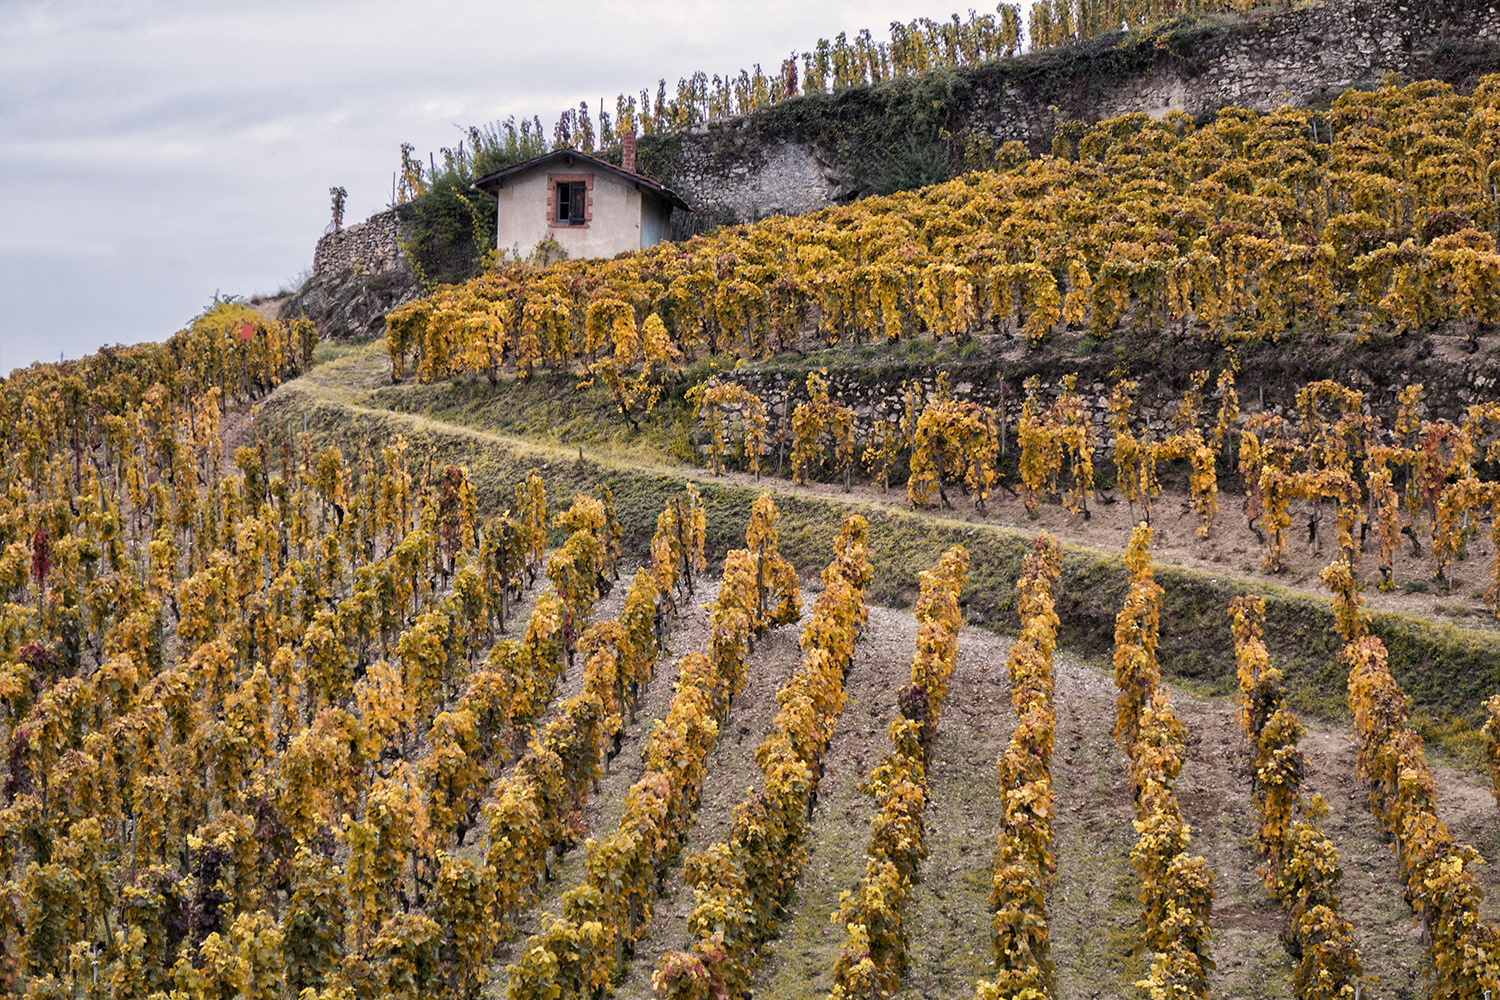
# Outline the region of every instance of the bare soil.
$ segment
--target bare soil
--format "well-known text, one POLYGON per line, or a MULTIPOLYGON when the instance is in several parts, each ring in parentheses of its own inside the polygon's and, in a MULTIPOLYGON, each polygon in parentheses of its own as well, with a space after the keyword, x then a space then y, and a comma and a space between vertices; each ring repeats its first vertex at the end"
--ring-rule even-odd
POLYGON ((754 753, 770 730, 778 709, 775 694, 800 662, 799 626, 782 626, 757 639, 755 651, 749 656, 746 688, 736 697, 709 762, 695 822, 687 842, 666 876, 665 890, 656 907, 654 921, 636 946, 634 958, 619 986, 618 996, 633 998, 652 998, 651 978, 663 953, 692 948, 686 920, 696 903, 694 891, 682 882, 682 868, 686 859, 716 843, 727 842, 732 829, 733 810, 762 779, 754 753))
POLYGON ((252 300, 246 305, 259 316, 268 321, 278 320, 282 306, 292 298, 292 294, 288 293, 268 298, 263 298, 258 301, 252 300))
MULTIPOLYGON (((630 788, 645 774, 644 746, 657 720, 665 718, 675 691, 677 676, 676 664, 681 652, 707 648, 709 634, 707 608, 717 594, 718 580, 708 580, 701 583, 694 598, 683 602, 668 643, 669 653, 659 659, 651 682, 638 693, 633 720, 629 720, 622 735, 620 752, 609 763, 607 772, 589 799, 583 815, 584 841, 573 846, 551 869, 551 875, 534 905, 518 920, 519 937, 502 949, 497 966, 516 959, 527 937, 543 930, 549 918, 562 915, 562 893, 583 883, 586 876, 587 839, 604 839, 616 830, 630 788)), ((622 581, 595 609, 594 621, 606 621, 619 617, 629 577, 622 571, 622 581)), ((552 708, 581 689, 583 670, 581 661, 566 676, 552 708)), ((477 843, 484 832, 479 828, 468 839, 477 843)))

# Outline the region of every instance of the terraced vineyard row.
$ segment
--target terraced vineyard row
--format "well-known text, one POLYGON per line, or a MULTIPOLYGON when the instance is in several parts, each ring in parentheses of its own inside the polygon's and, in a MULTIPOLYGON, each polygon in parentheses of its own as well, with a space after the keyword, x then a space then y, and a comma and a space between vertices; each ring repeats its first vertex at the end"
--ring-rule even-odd
POLYGON ((407 305, 391 315, 386 340, 394 377, 410 371, 425 381, 462 373, 527 376, 538 367, 587 371, 622 391, 622 409, 646 408, 650 386, 684 362, 717 354, 752 360, 821 343, 892 343, 909 339, 960 339, 987 329, 1040 345, 1066 324, 1102 341, 1127 321, 1167 337, 1224 342, 1275 341, 1299 328, 1346 333, 1358 344, 1454 321, 1472 336, 1500 316, 1496 277, 1497 78, 1487 77, 1467 96, 1433 80, 1344 92, 1325 114, 1287 108, 1268 114, 1228 107, 1202 127, 1180 112, 1155 121, 1143 112, 1057 132, 1053 154, 1034 159, 1016 142, 999 151, 995 168, 922 189, 794 217, 779 216, 610 259, 506 265, 407 305))

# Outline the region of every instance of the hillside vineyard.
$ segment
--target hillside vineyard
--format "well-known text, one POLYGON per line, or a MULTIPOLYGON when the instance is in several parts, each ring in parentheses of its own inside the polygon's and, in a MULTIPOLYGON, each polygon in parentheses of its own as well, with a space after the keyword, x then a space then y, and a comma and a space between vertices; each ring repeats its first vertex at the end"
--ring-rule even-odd
MULTIPOLYGON (((482 521, 465 470, 420 462, 400 439, 311 453, 307 436, 277 431, 225 454, 221 400, 245 404, 311 362, 312 327, 259 322, 241 305, 219 304, 166 344, 121 350, 19 373, 0 392, 10 434, 5 460, 3 682, 9 748, 0 836, 9 888, 0 911, 4 979, 27 996, 394 996, 471 995, 486 978, 494 949, 552 869, 553 856, 580 838, 579 817, 659 656, 664 626, 703 569, 703 505, 690 485, 661 512, 648 566, 635 573, 616 621, 593 620, 596 602, 617 584, 620 533, 608 489, 549 518, 545 487, 534 472, 516 486, 514 507, 482 521), (460 852, 467 833, 483 829, 483 851, 460 852)), ((687 654, 679 664, 681 694, 647 752, 655 770, 638 785, 618 836, 605 843, 577 900, 584 914, 555 923, 540 949, 597 945, 572 982, 602 985, 639 920, 649 920, 646 874, 690 820, 702 763, 739 683, 750 636, 802 616, 795 572, 777 555, 774 504, 757 501, 745 549, 728 554, 710 656, 687 654)), ((846 647, 855 640, 848 602, 828 622, 846 647)), ((857 517, 839 558, 864 566, 857 517)), ((525 989, 522 962, 511 992, 525 989)))
MULTIPOLYGON (((1218 404, 1212 414, 1204 404, 1209 372, 1196 371, 1171 417, 1153 432, 1131 417, 1138 381, 1121 379, 1108 397, 1110 438, 1102 441, 1072 376, 1064 377, 1054 395, 1030 379, 1010 437, 1019 443, 1019 493, 1030 516, 1036 517, 1041 497, 1054 497, 1071 513, 1085 516, 1097 496, 1094 458, 1108 456, 1117 494, 1149 521, 1164 488, 1158 470, 1177 460, 1188 465, 1187 490, 1199 538, 1208 538, 1218 517, 1219 473, 1237 472, 1245 485, 1245 525, 1262 541, 1261 567, 1274 574, 1285 570, 1293 500, 1333 504, 1334 543, 1356 570, 1367 550, 1374 550, 1380 590, 1395 590, 1394 556, 1404 537, 1427 562, 1432 578, 1441 584, 1489 517, 1491 543, 1500 542, 1500 485, 1482 476, 1500 455, 1500 404, 1472 403, 1459 423, 1421 418, 1423 384, 1405 386, 1391 427, 1371 412, 1363 393, 1329 380, 1309 383, 1296 392, 1294 414, 1263 412, 1242 418, 1233 371, 1225 369, 1216 380, 1218 404)), ((913 508, 923 508, 937 495, 944 507, 953 507, 944 484, 962 487, 980 513, 1001 478, 998 458, 1007 429, 1004 415, 976 403, 955 401, 941 376, 931 395, 920 384, 903 383, 901 411, 878 415, 863 445, 862 465, 883 487, 905 465, 907 498, 913 508)), ((823 378, 808 375, 809 402, 797 405, 791 420, 791 480, 802 484, 813 472, 850 480, 856 446, 851 409, 830 398, 823 378)), ((757 475, 766 438, 761 400, 737 386, 711 382, 698 410, 714 434, 707 447, 713 473, 719 475, 730 443, 725 399, 743 419, 738 448, 757 475)), ((1500 616, 1499 556, 1490 563, 1490 584, 1482 594, 1491 610, 1500 616)), ((1317 542, 1316 506, 1307 527, 1317 542)))
MULTIPOLYGON (((32 367, 0 384, 0 657, 0 984, 31 998, 604 998, 641 964, 661 1000, 746 998, 783 930, 816 840, 832 744, 851 720, 880 534, 852 508, 831 519, 820 572, 798 577, 771 492, 724 512, 679 476, 632 540, 607 478, 560 499, 536 469, 483 496, 470 472, 394 435, 272 423, 256 405, 313 366, 317 337, 310 323, 263 321, 242 304, 219 301, 169 341, 32 367), (730 738, 750 737, 751 785, 733 787, 722 838, 687 849, 730 738), (774 709, 753 719, 742 703, 770 643, 796 635, 795 664, 765 683, 774 709), (637 948, 669 922, 685 943, 644 964, 637 948), (710 574, 710 519, 729 517, 737 535, 710 574), (658 905, 670 878, 693 891, 684 913, 658 905)), ((1231 345, 1309 328, 1373 342, 1448 322, 1473 333, 1498 316, 1500 78, 1465 96, 1424 82, 1341 97, 1328 113, 1223 111, 1209 123, 1135 116, 1062 132, 1050 158, 1003 147, 993 168, 928 190, 731 229, 607 261, 506 267, 404 306, 388 322, 391 378, 483 375, 496 385, 549 369, 604 388, 633 424, 706 358, 719 369, 816 344, 965 338, 986 330, 1039 345, 1067 323, 1103 341, 1123 324, 1231 345)), ((1293 413, 1241 415, 1232 367, 1195 373, 1173 417, 1152 430, 1132 413, 1138 382, 1124 375, 1109 389, 1106 443, 1074 379, 1028 383, 1015 418, 914 383, 865 431, 820 373, 770 434, 765 403, 726 374, 687 390, 716 476, 728 465, 850 483, 856 464, 919 509, 962 488, 982 512, 1008 439, 1019 449, 1018 484, 1030 509, 1050 493, 1081 518, 1094 498, 1095 464, 1110 463, 1132 521, 1114 624, 1111 755, 1136 839, 1128 850, 1142 997, 1208 997, 1214 982, 1216 872, 1196 844, 1178 788, 1192 737, 1157 664, 1165 593, 1152 574, 1150 522, 1167 462, 1186 462, 1192 519, 1212 531, 1221 469, 1239 470, 1267 571, 1284 566, 1292 500, 1328 501, 1337 531, 1324 583, 1334 597, 1357 761, 1375 823, 1394 839, 1397 878, 1386 887, 1420 922, 1430 995, 1457 1000, 1500 990, 1500 941, 1480 912, 1479 853, 1449 833, 1409 703, 1359 605, 1359 561, 1373 548, 1387 588, 1396 546, 1423 542, 1439 580, 1489 519, 1495 558, 1488 605, 1500 608, 1500 407, 1479 402, 1459 422, 1424 419, 1419 384, 1383 419, 1357 390, 1328 380, 1303 386, 1293 413)), ((971 554, 954 544, 921 573, 883 741, 861 773, 860 871, 818 923, 838 927, 829 1000, 893 996, 906 982, 935 813, 939 734, 953 723, 971 554)), ((1058 606, 1068 587, 1061 544, 1043 531, 1025 554, 1014 603, 1020 625, 1003 670, 1010 707, 983 720, 1014 727, 995 768, 998 827, 976 831, 989 925, 966 928, 990 969, 962 986, 976 1000, 1038 1000, 1058 991, 1052 926, 1060 794, 1054 784, 1058 606)), ((1304 732, 1263 643, 1265 602, 1243 595, 1222 611, 1235 651, 1259 877, 1285 919, 1286 968, 1298 997, 1351 997, 1363 977, 1362 934, 1338 895, 1344 872, 1298 746, 1304 732)), ((1500 802, 1500 730, 1484 735, 1500 802)))
MULTIPOLYGON (((587 102, 563 111, 553 129, 554 147, 573 146, 588 152, 619 144, 621 135, 638 130, 648 134, 678 131, 708 122, 748 114, 796 97, 826 94, 1015 56, 1021 52, 1023 10, 1020 4, 1000 2, 993 14, 970 11, 965 19, 956 14, 944 22, 924 17, 890 24, 889 41, 878 41, 867 28, 850 37, 844 31, 780 62, 779 71, 768 76, 759 64, 735 74, 698 72, 679 80, 669 95, 665 79, 660 80, 654 95, 647 90, 616 96, 613 118, 600 102, 597 129, 587 102)), ((1024 13, 1030 50, 1034 52, 1156 23, 1175 15, 1247 10, 1254 5, 1244 0, 1046 0, 1030 4, 1024 13)), ((403 155, 403 183, 413 192, 421 189, 422 162, 403 155)), ((540 117, 520 122, 524 135, 544 136, 540 117)), ((505 125, 514 136, 514 121, 505 125)))
MULTIPOLYGON (((525 475, 505 511, 483 518, 465 470, 426 463, 399 439, 311 450, 308 435, 257 431, 229 457, 221 399, 244 405, 306 366, 314 344, 310 328, 252 321, 243 306, 218 304, 172 341, 24 371, 0 390, 13 435, 6 462, 3 699, 9 743, 0 836, 9 889, 3 898, 4 975, 26 996, 471 997, 498 974, 510 999, 607 995, 653 922, 660 881, 686 843, 718 737, 732 721, 759 634, 800 624, 803 658, 776 694, 779 711, 755 756, 762 778, 736 810, 729 837, 682 863, 698 902, 687 917, 692 950, 664 954, 652 978, 659 998, 744 996, 804 861, 827 748, 846 703, 844 684, 867 617, 869 527, 858 514, 845 517, 811 609, 779 547, 776 504, 763 493, 749 512, 744 546, 725 555, 703 649, 680 651, 674 696, 642 748, 647 768, 625 795, 613 832, 583 844, 583 818, 660 663, 666 632, 704 582, 705 505, 691 484, 661 509, 645 566, 621 579, 621 533, 608 487, 552 515, 541 476, 525 475), (569 849, 587 854, 581 879, 502 970, 493 955, 535 905, 569 849)), ((1162 590, 1152 579, 1148 525, 1139 525, 1125 554, 1130 586, 1115 629, 1116 727, 1135 804, 1146 996, 1208 996, 1214 872, 1196 855, 1174 791, 1187 737, 1156 664, 1162 590)), ((1338 603, 1359 759, 1376 819, 1398 836, 1406 899, 1425 926, 1434 996, 1467 997, 1500 984, 1493 927, 1477 918, 1476 852, 1451 838, 1437 816, 1432 779, 1379 641, 1366 634, 1346 551, 1323 574, 1338 603)), ((920 580, 917 647, 886 754, 863 785, 874 800, 865 873, 831 916, 846 932, 831 997, 884 997, 900 986, 910 943, 903 919, 919 883, 930 758, 955 666, 968 554, 955 545, 920 580)), ((1007 662, 1016 726, 998 768, 1003 810, 990 895, 995 976, 973 985, 976 999, 1051 996, 1053 659, 1061 547, 1043 532, 1018 583, 1022 629, 1007 662)), ((1259 639, 1264 603, 1242 597, 1231 606, 1267 891, 1287 908, 1298 996, 1341 997, 1361 973, 1354 927, 1339 915, 1337 853, 1318 827, 1320 800, 1298 795, 1300 730, 1259 639)))

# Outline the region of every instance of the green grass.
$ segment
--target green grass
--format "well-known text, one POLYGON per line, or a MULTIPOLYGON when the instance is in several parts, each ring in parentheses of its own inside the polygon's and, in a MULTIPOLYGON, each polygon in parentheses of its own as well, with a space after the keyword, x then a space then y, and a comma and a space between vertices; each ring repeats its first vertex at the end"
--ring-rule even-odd
POLYGON ((1415 712, 1411 720, 1411 728, 1421 735, 1430 755, 1454 766, 1478 772, 1486 770, 1485 739, 1480 731, 1487 714, 1481 709, 1464 715, 1434 715, 1426 711, 1415 712))
POLYGON ((370 344, 362 347, 334 341, 320 341, 314 349, 313 362, 315 367, 331 361, 341 360, 361 352, 370 350, 370 344))

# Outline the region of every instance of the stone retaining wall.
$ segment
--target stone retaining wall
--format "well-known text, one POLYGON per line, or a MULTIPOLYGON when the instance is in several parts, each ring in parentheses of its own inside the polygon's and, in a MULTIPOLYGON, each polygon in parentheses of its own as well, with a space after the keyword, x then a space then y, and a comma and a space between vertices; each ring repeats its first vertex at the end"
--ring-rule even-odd
MULTIPOLYGON (((1015 430, 1026 397, 1022 377, 995 371, 989 366, 978 364, 970 366, 920 365, 898 373, 874 375, 856 370, 834 370, 825 375, 830 396, 854 410, 856 443, 867 443, 875 420, 899 421, 904 413, 903 381, 919 382, 927 398, 935 397, 940 373, 949 372, 950 392, 956 400, 984 405, 1000 416, 1009 449, 1016 448, 1015 430)), ((1398 393, 1414 380, 1427 386, 1421 415, 1430 419, 1461 420, 1468 404, 1491 396, 1493 379, 1489 365, 1467 366, 1448 366, 1446 378, 1429 371, 1392 373, 1384 378, 1356 370, 1344 372, 1337 380, 1364 393, 1366 411, 1375 414, 1388 429, 1396 418, 1398 393)), ((808 400, 805 373, 765 372, 748 369, 721 373, 717 378, 738 383, 761 399, 767 422, 766 439, 770 453, 784 423, 788 443, 791 438, 790 416, 798 404, 808 400)), ((1152 439, 1164 439, 1182 400, 1182 392, 1161 379, 1146 380, 1130 409, 1133 433, 1147 432, 1152 439)), ((1263 392, 1259 375, 1246 371, 1238 377, 1241 418, 1263 411, 1298 419, 1293 392, 1303 384, 1277 384, 1263 392)), ((1084 372, 1077 377, 1076 388, 1090 412, 1095 434, 1096 460, 1104 460, 1113 437, 1108 428, 1108 401, 1114 385, 1099 374, 1084 372)), ((1214 384, 1219 371, 1214 369, 1204 391, 1204 402, 1199 414, 1199 428, 1214 421, 1221 401, 1214 384)), ((1054 376, 1039 385, 1045 406, 1061 393, 1061 379, 1054 376)))
MULTIPOLYGON (((831 372, 826 375, 830 397, 855 411, 855 440, 861 446, 869 440, 871 429, 877 420, 900 422, 905 406, 900 380, 873 382, 849 372, 831 372)), ((788 443, 791 438, 790 416, 798 404, 808 401, 805 378, 786 374, 742 371, 721 373, 720 378, 738 383, 761 399, 766 416, 768 449, 774 453, 774 446, 784 422, 788 443)), ((1009 447, 1015 447, 1015 429, 1025 398, 1024 388, 1014 379, 967 380, 960 377, 950 384, 953 398, 986 406, 1001 417, 1009 447)), ((1180 405, 1180 396, 1163 390, 1155 395, 1144 393, 1137 398, 1131 412, 1133 425, 1150 430, 1154 436, 1168 436, 1161 431, 1180 405)), ((1091 412, 1097 451, 1101 458, 1111 438, 1107 428, 1110 384, 1080 380, 1076 387, 1091 412)), ((939 373, 934 369, 925 374, 913 374, 911 381, 921 384, 926 398, 936 396, 939 373)), ((1048 402, 1062 390, 1059 384, 1045 383, 1040 388, 1048 402)), ((1203 409, 1211 414, 1217 410, 1218 400, 1207 398, 1203 409)), ((1204 394, 1211 397, 1215 388, 1210 383, 1204 394)), ((1246 408, 1252 412, 1257 408, 1253 399, 1246 408)))
POLYGON ((398 242, 400 234, 399 223, 394 208, 370 216, 366 221, 326 234, 318 240, 314 255, 313 270, 315 277, 327 278, 357 267, 363 272, 373 273, 406 266, 404 254, 398 242))

